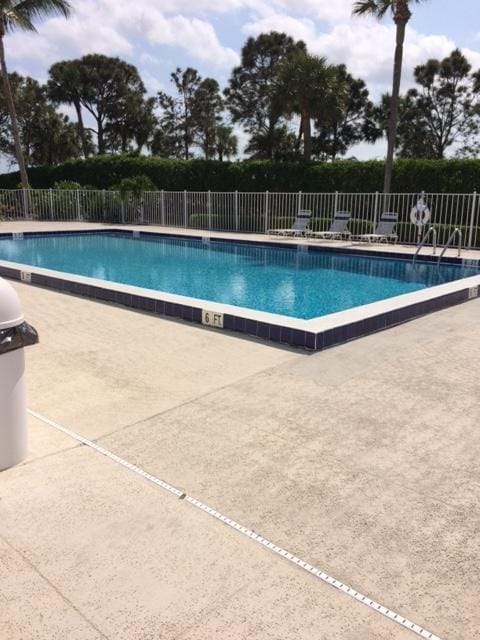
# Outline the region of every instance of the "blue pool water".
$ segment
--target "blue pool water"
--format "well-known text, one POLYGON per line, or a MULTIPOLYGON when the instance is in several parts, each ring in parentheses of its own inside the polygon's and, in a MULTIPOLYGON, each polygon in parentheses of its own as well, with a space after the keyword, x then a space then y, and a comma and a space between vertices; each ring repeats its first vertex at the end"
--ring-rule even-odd
POLYGON ((304 253, 288 248, 212 242, 208 245, 199 240, 164 238, 158 236, 134 238, 120 233, 100 233, 96 234, 32 237, 0 240, 0 259, 127 284, 304 319, 309 319, 477 274, 478 270, 457 266, 418 262, 415 266, 408 260, 385 259, 324 251, 304 253))

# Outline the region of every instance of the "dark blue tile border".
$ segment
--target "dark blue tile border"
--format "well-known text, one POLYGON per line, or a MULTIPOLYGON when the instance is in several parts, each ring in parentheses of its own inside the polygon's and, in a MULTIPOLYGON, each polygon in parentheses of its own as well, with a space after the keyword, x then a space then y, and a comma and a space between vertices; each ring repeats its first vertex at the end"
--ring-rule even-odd
POLYGON ((270 331, 271 325, 268 324, 263 322, 258 322, 257 325, 257 337, 261 338, 262 339, 270 340, 270 331))
MULTIPOLYGON (((441 309, 467 301, 469 297, 469 289, 458 291, 345 325, 317 333, 299 330, 249 319, 229 314, 224 314, 224 329, 256 337, 278 343, 301 348, 312 351, 317 351, 338 345, 388 328, 441 309)), ((164 316, 183 319, 190 322, 201 323, 202 312, 200 308, 159 300, 145 296, 134 295, 105 287, 95 286, 40 274, 32 273, 32 284, 63 292, 107 302, 112 302, 123 306, 164 316)), ((20 273, 18 269, 0 266, 0 276, 20 281, 20 273)))
MULTIPOLYGON (((427 300, 369 318, 317 333, 254 320, 230 314, 224 314, 224 329, 257 337, 261 339, 314 351, 325 349, 365 336, 444 308, 467 301, 469 297, 469 289, 464 289, 427 300)), ((79 296, 86 297, 160 315, 197 323, 202 323, 202 312, 200 308, 151 298, 147 295, 134 295, 108 288, 108 281, 102 286, 92 285, 71 281, 66 278, 60 278, 32 272, 31 277, 32 284, 79 296)), ((132 231, 114 229, 106 229, 65 232, 24 232, 24 236, 75 235, 105 233, 110 234, 133 235, 132 231)), ((406 259, 404 255, 392 254, 388 252, 371 252, 353 249, 343 250, 328 247, 328 251, 351 254, 355 253, 367 256, 398 258, 406 259)), ((157 236, 181 239, 202 240, 197 236, 190 236, 151 232, 139 232, 140 237, 157 236)), ((239 244, 250 244, 288 248, 296 252, 296 245, 289 245, 276 242, 261 242, 242 240, 234 240, 239 244)), ((21 280, 21 273, 18 269, 0 265, 0 276, 16 280, 21 280)), ((325 247, 309 247, 309 251, 326 251, 325 247)), ((231 240, 215 238, 215 242, 231 242, 231 240)), ((449 262, 462 262, 457 258, 449 258, 449 262)), ((11 237, 13 234, 0 234, 0 237, 11 237)))
MULTIPOLYGON (((323 339, 323 334, 317 334, 310 332, 306 332, 305 335, 305 348, 313 351, 317 350, 317 340, 319 336, 320 335, 323 339)), ((322 339, 320 349, 323 348, 323 341, 322 339)))
POLYGON ((253 320, 249 319, 245 319, 245 325, 244 332, 252 336, 257 336, 258 328, 258 321, 253 320))
POLYGON ((3 266, 0 266, 0 276, 7 278, 18 280, 20 280, 20 271, 16 269, 3 266))

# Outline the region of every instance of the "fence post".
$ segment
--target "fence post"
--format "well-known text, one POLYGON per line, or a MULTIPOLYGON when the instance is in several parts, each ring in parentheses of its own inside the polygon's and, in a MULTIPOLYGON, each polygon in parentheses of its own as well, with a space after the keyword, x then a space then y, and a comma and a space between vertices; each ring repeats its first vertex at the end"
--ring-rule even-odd
POLYGON ((238 190, 236 190, 234 196, 234 204, 235 224, 235 230, 238 231, 239 227, 238 207, 238 190))
POLYGON ((265 234, 267 234, 269 229, 268 221, 269 213, 269 191, 265 191, 265 226, 264 230, 265 234))
POLYGON ((208 221, 208 229, 211 230, 211 217, 212 213, 211 208, 211 192, 209 189, 207 196, 207 201, 208 221))
POLYGON ((120 195, 121 199, 121 218, 122 224, 125 224, 125 205, 124 200, 120 195))
POLYGON ((28 202, 27 191, 26 189, 22 189, 23 204, 24 214, 24 218, 27 219, 29 218, 29 211, 28 202))
POLYGON ((375 194, 374 209, 374 228, 376 228, 378 219, 378 211, 379 197, 379 193, 377 190, 375 194))
POLYGON ((76 200, 77 216, 77 220, 80 221, 82 220, 80 205, 80 201, 79 190, 76 190, 76 200))
POLYGON ((162 188, 161 193, 161 225, 164 226, 165 224, 165 206, 164 195, 164 191, 162 188))
POLYGON ((335 192, 334 209, 334 215, 338 210, 338 195, 339 195, 338 191, 335 192))
POLYGON ((297 213, 301 210, 302 198, 302 191, 299 191, 298 194, 298 202, 297 213))
POLYGON ((475 218, 477 198, 477 191, 474 191, 473 196, 471 212, 470 221, 470 225, 468 239, 467 248, 471 249, 473 242, 473 234, 475 218))
POLYGON ((103 219, 105 222, 106 216, 106 193, 104 188, 102 191, 102 203, 103 219))
POLYGON ((53 220, 54 220, 53 201, 53 193, 51 187, 49 190, 49 201, 50 215, 50 219, 53 220))
POLYGON ((184 192, 183 205, 184 223, 184 227, 187 227, 187 192, 185 189, 184 192))

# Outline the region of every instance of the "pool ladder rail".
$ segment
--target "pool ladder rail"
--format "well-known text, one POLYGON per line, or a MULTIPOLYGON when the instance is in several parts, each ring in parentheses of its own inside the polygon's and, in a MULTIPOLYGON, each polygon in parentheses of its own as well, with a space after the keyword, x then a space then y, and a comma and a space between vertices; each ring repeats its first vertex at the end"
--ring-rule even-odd
POLYGON ((436 255, 437 243, 437 232, 435 228, 431 226, 423 238, 421 242, 418 246, 413 258, 412 262, 415 263, 418 254, 425 244, 431 233, 434 241, 432 242, 433 248, 433 255, 436 255))
POLYGON ((456 235, 458 235, 458 247, 457 254, 459 258, 461 256, 462 242, 463 237, 462 232, 459 228, 455 228, 449 237, 438 258, 437 265, 440 265, 441 260, 447 249, 452 244, 454 240, 456 235))
MULTIPOLYGON (((440 254, 437 260, 437 265, 440 265, 442 258, 449 247, 453 244, 455 238, 458 234, 458 257, 461 257, 462 243, 463 236, 462 231, 456 227, 449 237, 440 254)), ((432 235, 433 241, 432 240, 433 251, 433 255, 436 255, 437 243, 437 232, 435 228, 431 226, 418 246, 411 262, 415 263, 417 257, 423 247, 427 241, 430 235, 432 235)))

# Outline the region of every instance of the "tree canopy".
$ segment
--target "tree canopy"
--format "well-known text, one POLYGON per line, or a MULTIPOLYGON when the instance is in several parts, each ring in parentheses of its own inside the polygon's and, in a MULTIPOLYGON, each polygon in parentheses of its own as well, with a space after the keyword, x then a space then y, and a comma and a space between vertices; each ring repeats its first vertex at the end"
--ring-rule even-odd
POLYGON ((6 34, 15 30, 36 31, 35 23, 44 17, 55 15, 69 16, 71 9, 70 3, 66 0, 0 0, 0 61, 4 98, 10 121, 11 135, 16 160, 18 164, 23 188, 28 189, 29 185, 17 118, 15 101, 12 94, 6 60, 4 41, 6 34))
MULTIPOLYGON (((9 75, 9 81, 14 101, 18 106, 16 110, 23 155, 27 163, 32 165, 45 164, 58 164, 72 158, 76 158, 82 155, 81 143, 78 133, 78 128, 66 115, 58 113, 48 99, 46 87, 40 85, 35 79, 14 73, 9 75)), ((0 89, 0 151, 13 163, 16 159, 16 153, 13 139, 10 119, 4 89, 0 89)), ((90 149, 91 145, 90 136, 86 134, 86 144, 90 149)))
MULTIPOLYGON (((480 95, 478 83, 478 73, 471 74, 471 65, 459 50, 455 50, 442 60, 430 59, 425 64, 417 66, 414 73, 416 84, 401 97, 399 108, 399 123, 396 139, 396 147, 400 156, 408 158, 443 159, 452 147, 454 155, 461 157, 472 157, 477 156, 480 142, 478 136, 480 129, 480 95)), ((384 96, 382 101, 378 107, 376 116, 379 127, 385 131, 389 105, 388 96, 384 96)))
MULTIPOLYGON (((302 41, 296 41, 285 33, 271 32, 248 38, 242 50, 241 63, 233 69, 227 86, 223 91, 216 78, 204 77, 193 67, 177 68, 170 74, 171 84, 165 91, 149 96, 137 67, 119 58, 92 53, 79 59, 59 61, 51 66, 46 85, 15 73, 8 75, 11 96, 16 105, 20 148, 29 165, 58 164, 68 159, 111 154, 148 154, 175 159, 233 160, 241 153, 246 160, 321 161, 331 162, 347 156, 355 144, 373 142, 390 134, 392 99, 387 93, 374 103, 364 79, 353 76, 344 64, 332 65, 327 58, 311 55, 302 41)), ((415 68, 415 84, 398 97, 398 126, 395 137, 395 149, 400 157, 434 159, 452 156, 476 157, 480 144, 480 70, 473 71, 467 58, 456 50, 442 60, 430 59, 415 68)), ((0 94, 0 152, 13 162, 18 156, 5 83, 0 94)), ((394 9, 391 3, 371 0, 378 15, 394 9)))
POLYGON ((49 73, 50 77, 48 84, 51 98, 57 103, 74 105, 77 115, 80 134, 83 141, 85 134, 82 111, 86 111, 93 118, 94 126, 89 129, 95 134, 98 153, 103 154, 107 152, 127 151, 130 143, 134 138, 134 128, 144 118, 146 107, 144 97, 146 90, 136 67, 117 58, 98 54, 89 54, 79 59, 61 62, 52 66, 49 73))
POLYGON ((344 87, 337 76, 335 67, 328 65, 326 59, 310 55, 305 52, 299 52, 287 58, 280 66, 274 85, 274 94, 273 103, 276 111, 288 117, 296 114, 300 119, 299 138, 303 138, 304 158, 308 162, 312 156, 311 123, 313 117, 320 122, 331 123, 334 119, 339 117, 345 96, 344 87))
POLYGON ((296 41, 286 34, 273 31, 269 33, 261 34, 256 38, 250 37, 241 50, 241 64, 233 69, 229 84, 225 91, 226 103, 231 115, 233 123, 241 124, 251 137, 252 144, 250 149, 257 159, 272 159, 284 138, 282 116, 274 102, 275 81, 280 64, 296 53, 307 51, 304 41, 296 41))

